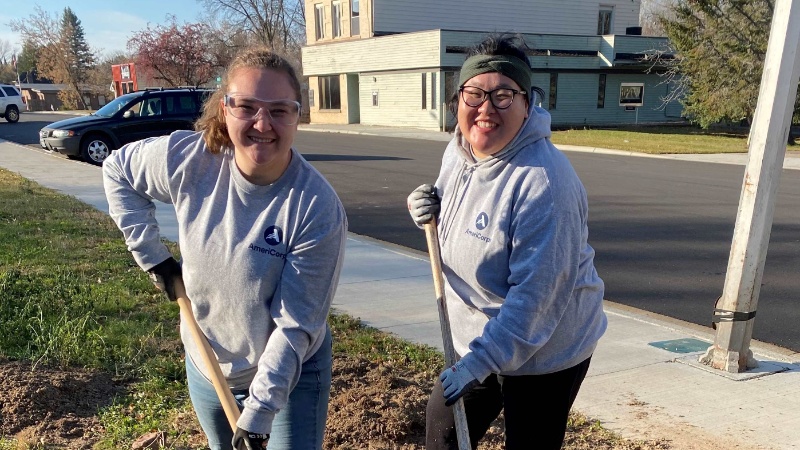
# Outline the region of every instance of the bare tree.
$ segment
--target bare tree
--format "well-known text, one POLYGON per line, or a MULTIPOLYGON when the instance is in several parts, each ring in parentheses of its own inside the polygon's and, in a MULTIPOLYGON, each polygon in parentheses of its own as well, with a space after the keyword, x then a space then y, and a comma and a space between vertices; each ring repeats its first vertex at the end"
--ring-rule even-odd
POLYGON ((87 71, 94 65, 94 56, 85 41, 81 24, 70 8, 65 8, 61 18, 50 14, 37 5, 34 13, 25 19, 11 20, 10 25, 12 30, 20 34, 23 41, 37 50, 36 69, 40 75, 56 83, 69 85, 67 89, 58 94, 67 107, 86 107, 80 92, 87 79, 87 71))
POLYGON ((232 24, 251 34, 256 42, 266 46, 291 58, 298 58, 300 48, 304 41, 305 33, 304 2, 300 0, 201 0, 207 11, 217 17, 228 20, 232 24))
POLYGON ((640 11, 640 23, 642 27, 642 34, 650 36, 665 36, 666 32, 660 22, 659 17, 671 17, 671 11, 677 0, 642 0, 640 11))
POLYGON ((14 52, 12 44, 8 41, 0 38, 0 65, 5 65, 10 63, 10 60, 14 52))

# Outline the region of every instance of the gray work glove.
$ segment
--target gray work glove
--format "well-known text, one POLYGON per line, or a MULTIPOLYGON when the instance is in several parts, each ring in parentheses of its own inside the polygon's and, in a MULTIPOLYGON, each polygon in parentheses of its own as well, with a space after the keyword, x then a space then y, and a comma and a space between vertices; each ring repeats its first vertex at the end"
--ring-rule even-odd
POLYGON ((455 365, 443 371, 440 376, 443 388, 443 395, 445 399, 445 405, 450 406, 453 404, 467 392, 474 387, 479 384, 478 380, 471 374, 462 361, 458 361, 455 365))
POLYGON ((259 450, 266 449, 270 434, 264 434, 252 433, 241 428, 237 427, 236 431, 232 440, 233 448, 237 450, 259 450))
POLYGON ((423 184, 414 190, 407 198, 407 204, 411 217, 418 226, 422 226, 429 222, 434 221, 440 210, 440 199, 434 186, 430 184, 423 184))
POLYGON ((170 300, 173 301, 177 300, 175 292, 175 281, 180 279, 182 276, 182 270, 180 264, 172 257, 169 258, 160 263, 149 270, 148 273, 152 281, 157 288, 165 293, 170 300))

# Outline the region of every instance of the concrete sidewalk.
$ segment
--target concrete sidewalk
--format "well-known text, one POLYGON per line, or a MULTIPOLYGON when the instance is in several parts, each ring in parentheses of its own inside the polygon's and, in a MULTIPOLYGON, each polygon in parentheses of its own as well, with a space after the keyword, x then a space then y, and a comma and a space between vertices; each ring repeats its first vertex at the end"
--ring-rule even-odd
MULTIPOLYGON (((609 321, 608 331, 599 344, 586 380, 575 405, 577 410, 600 421, 605 427, 630 438, 670 439, 672 449, 800 449, 800 416, 795 409, 800 402, 800 354, 754 341, 752 348, 761 367, 744 374, 727 374, 709 369, 694 362, 713 339, 713 330, 607 302, 605 308, 609 321)), ((361 319, 364 323, 408 340, 442 348, 429 262, 426 254, 350 233, 347 243, 345 263, 334 305, 335 309, 361 319)), ((47 187, 72 195, 107 213, 99 168, 24 146, 0 141, 0 166, 47 187)), ((178 241, 174 213, 169 205, 159 205, 157 216, 165 238, 178 241)), ((405 137, 421 139, 443 139, 442 132, 438 135, 417 131, 407 132, 405 137)))

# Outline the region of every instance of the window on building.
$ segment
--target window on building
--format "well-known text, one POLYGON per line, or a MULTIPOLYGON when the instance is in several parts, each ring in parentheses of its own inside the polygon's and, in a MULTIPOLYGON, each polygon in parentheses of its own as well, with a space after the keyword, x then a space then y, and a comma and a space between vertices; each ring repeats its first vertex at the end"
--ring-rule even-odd
POLYGON ((319 40, 324 38, 324 4, 315 4, 315 21, 316 39, 319 40))
POLYGON ((422 104, 422 108, 423 110, 427 109, 427 73, 422 73, 421 76, 421 86, 422 98, 421 96, 422 104))
POLYGON ((550 79, 549 94, 548 109, 553 111, 556 107, 557 97, 558 73, 550 73, 550 79))
POLYGON ((332 3, 332 21, 333 37, 337 38, 342 36, 341 17, 341 3, 337 1, 332 3))
POLYGON ((379 92, 377 91, 372 91, 372 106, 377 107, 379 106, 379 92))
POLYGON ((435 110, 437 105, 437 77, 435 72, 431 74, 431 109, 435 110))
POLYGON ((600 6, 598 20, 597 35, 606 35, 612 33, 612 24, 613 8, 608 6, 600 6))
POLYGON ((315 94, 314 89, 309 89, 308 92, 308 97, 309 107, 314 107, 315 105, 315 94))
POLYGON ((607 75, 605 74, 600 74, 599 77, 598 95, 597 104, 597 108, 600 109, 604 108, 605 98, 606 83, 606 79, 607 75))
POLYGON ((319 77, 320 109, 334 109, 336 110, 341 109, 340 92, 340 82, 338 74, 333 76, 327 76, 319 77))
POLYGON ((351 29, 350 36, 356 36, 360 35, 359 14, 360 14, 359 9, 359 0, 351 0, 351 29))

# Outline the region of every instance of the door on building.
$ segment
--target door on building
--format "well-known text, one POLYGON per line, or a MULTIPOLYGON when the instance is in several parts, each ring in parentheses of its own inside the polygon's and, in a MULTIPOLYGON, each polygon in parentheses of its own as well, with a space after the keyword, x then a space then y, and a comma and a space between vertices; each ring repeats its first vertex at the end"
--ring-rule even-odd
POLYGON ((347 92, 348 124, 355 124, 360 123, 360 102, 359 79, 359 74, 347 74, 347 92))
POLYGON ((442 98, 442 103, 446 106, 441 113, 445 115, 445 130, 443 131, 451 132, 455 130, 457 119, 450 110, 450 102, 454 95, 457 89, 456 82, 456 72, 450 71, 446 71, 444 74, 444 94, 442 98))

